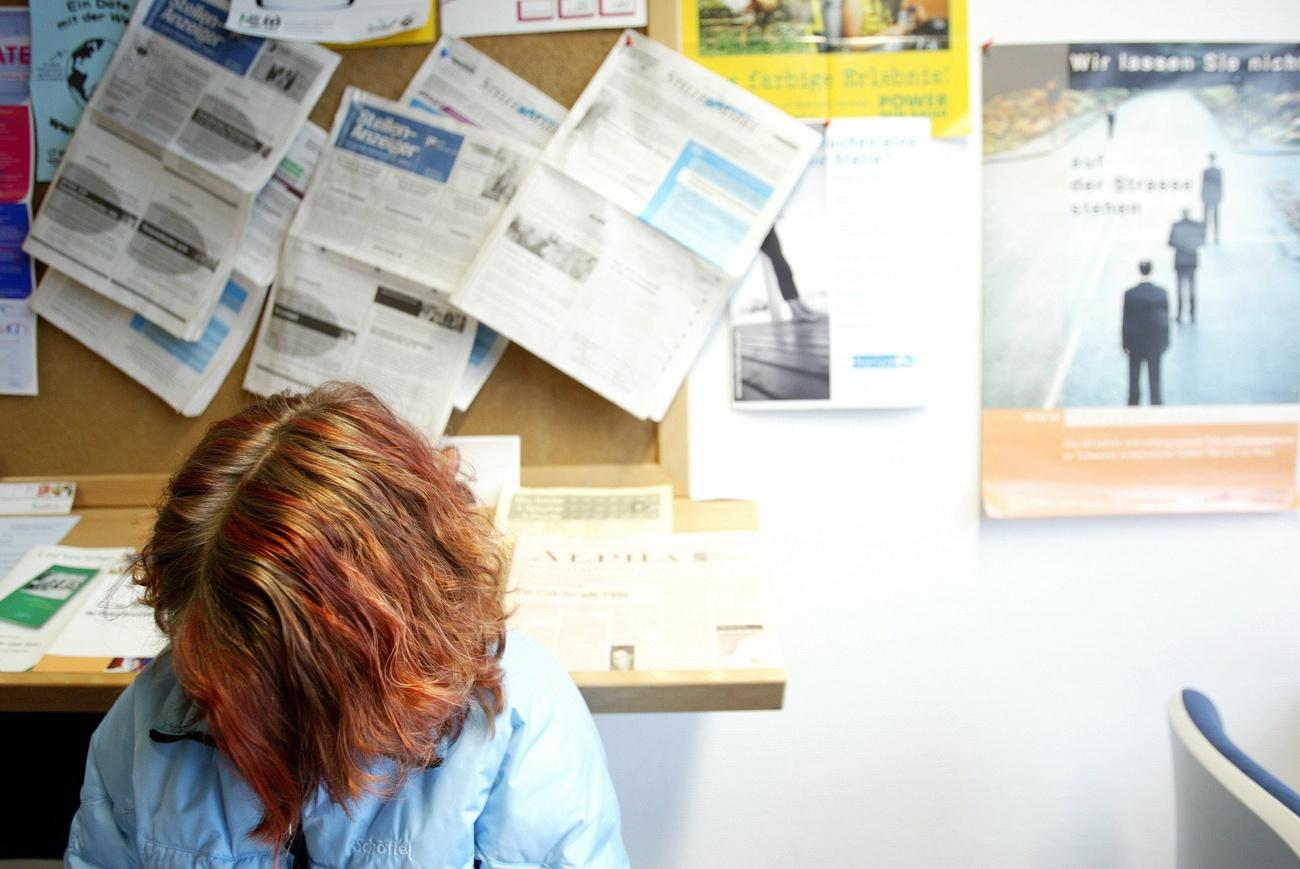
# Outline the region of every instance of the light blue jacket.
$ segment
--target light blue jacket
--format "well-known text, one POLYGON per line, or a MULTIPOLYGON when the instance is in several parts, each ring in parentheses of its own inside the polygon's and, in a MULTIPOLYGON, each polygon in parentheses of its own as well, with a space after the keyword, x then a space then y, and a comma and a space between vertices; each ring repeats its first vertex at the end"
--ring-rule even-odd
MULTIPOLYGON (((412 774, 394 798, 366 797, 345 811, 322 794, 304 809, 301 827, 311 867, 393 867, 510 869, 627 866, 617 803, 599 737, 584 702, 568 674, 549 653, 517 632, 510 632, 503 657, 505 704, 491 735, 477 706, 439 766, 412 774)), ((92 738, 79 808, 72 825, 65 865, 76 867, 202 867, 242 869, 293 865, 287 852, 246 838, 261 816, 260 802, 236 770, 203 732, 184 726, 189 709, 166 656, 141 673, 114 705, 92 738)))

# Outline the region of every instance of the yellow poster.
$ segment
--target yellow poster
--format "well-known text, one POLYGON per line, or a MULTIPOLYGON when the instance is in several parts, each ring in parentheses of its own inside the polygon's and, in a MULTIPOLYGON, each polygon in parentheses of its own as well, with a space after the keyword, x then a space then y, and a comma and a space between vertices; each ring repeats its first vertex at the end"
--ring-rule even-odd
POLYGON ((933 135, 941 138, 969 133, 968 52, 966 29, 966 0, 680 0, 682 52, 796 117, 812 119, 865 116, 920 116, 932 118, 933 135))

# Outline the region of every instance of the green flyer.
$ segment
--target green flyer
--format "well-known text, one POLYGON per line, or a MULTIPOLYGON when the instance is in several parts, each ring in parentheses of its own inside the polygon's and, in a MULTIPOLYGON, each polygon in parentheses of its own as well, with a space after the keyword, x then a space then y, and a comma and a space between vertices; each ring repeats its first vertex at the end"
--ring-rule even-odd
POLYGON ((0 619, 32 628, 40 628, 87 583, 99 572, 96 568, 87 568, 52 565, 44 570, 0 601, 0 619))

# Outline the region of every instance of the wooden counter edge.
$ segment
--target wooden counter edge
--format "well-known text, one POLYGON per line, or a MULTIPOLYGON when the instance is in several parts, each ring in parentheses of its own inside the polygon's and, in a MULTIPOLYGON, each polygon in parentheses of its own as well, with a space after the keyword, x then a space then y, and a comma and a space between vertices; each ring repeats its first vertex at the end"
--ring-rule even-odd
MULTIPOLYGON (((680 671, 610 672, 580 672, 572 674, 592 713, 623 713, 755 710, 773 710, 782 708, 786 674, 781 668, 680 671)), ((0 673, 0 712, 105 712, 133 679, 133 674, 35 672, 0 673)))

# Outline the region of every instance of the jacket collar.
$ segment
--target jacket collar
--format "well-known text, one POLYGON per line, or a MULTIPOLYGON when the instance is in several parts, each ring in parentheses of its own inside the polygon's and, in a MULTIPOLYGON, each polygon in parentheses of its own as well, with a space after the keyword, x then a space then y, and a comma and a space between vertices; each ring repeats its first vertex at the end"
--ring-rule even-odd
POLYGON ((199 717, 195 705, 184 693, 171 668, 170 661, 165 655, 154 662, 154 667, 161 671, 165 670, 165 676, 170 683, 169 689, 149 730, 150 740, 157 742, 175 742, 181 740, 194 740, 210 746, 215 744, 208 726, 199 717))

